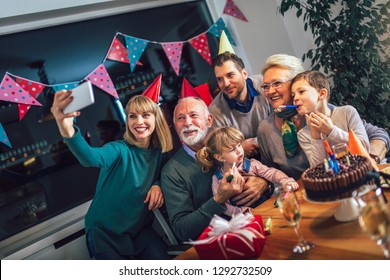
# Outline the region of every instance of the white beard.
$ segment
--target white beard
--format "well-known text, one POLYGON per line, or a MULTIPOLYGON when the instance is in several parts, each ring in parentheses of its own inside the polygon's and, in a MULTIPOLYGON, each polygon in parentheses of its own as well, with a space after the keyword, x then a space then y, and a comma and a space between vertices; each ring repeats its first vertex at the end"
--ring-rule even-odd
POLYGON ((208 127, 206 126, 204 130, 201 130, 201 129, 197 127, 191 126, 190 128, 186 128, 182 130, 179 134, 180 139, 187 145, 190 146, 200 144, 203 142, 206 136, 208 131, 208 127), (190 130, 196 130, 197 132, 198 133, 194 136, 185 136, 184 132, 190 130))

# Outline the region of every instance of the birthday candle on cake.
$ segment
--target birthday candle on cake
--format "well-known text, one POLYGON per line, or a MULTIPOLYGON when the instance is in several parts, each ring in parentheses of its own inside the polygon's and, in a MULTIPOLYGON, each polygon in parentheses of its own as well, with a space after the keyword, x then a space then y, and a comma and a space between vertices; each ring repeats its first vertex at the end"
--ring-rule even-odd
POLYGON ((351 166, 349 155, 348 153, 345 158, 348 166, 351 166))
POLYGON ((332 151, 328 142, 326 138, 323 142, 324 142, 325 148, 329 156, 332 156, 332 151))
POLYGON ((324 159, 324 167, 326 172, 330 171, 329 170, 329 164, 327 159, 324 159))
POLYGON ((334 159, 334 171, 337 175, 339 172, 339 164, 337 159, 334 159))

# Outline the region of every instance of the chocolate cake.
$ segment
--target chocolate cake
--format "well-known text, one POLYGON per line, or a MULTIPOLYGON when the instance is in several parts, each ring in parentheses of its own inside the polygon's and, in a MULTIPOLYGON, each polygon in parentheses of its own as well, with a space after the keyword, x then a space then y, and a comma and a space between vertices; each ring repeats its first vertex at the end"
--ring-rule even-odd
POLYGON ((364 157, 359 155, 348 155, 348 159, 345 157, 339 161, 339 170, 337 174, 331 169, 328 170, 324 163, 319 164, 306 170, 301 177, 308 199, 316 201, 332 201, 351 197, 353 191, 364 183, 367 172, 373 169, 372 168, 370 161, 364 157))

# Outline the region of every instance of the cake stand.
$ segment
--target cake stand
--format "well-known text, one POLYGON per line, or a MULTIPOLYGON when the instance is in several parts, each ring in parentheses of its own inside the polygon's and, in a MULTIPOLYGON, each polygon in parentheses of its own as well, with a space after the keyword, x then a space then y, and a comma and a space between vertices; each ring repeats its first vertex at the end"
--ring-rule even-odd
POLYGON ((335 219, 338 221, 343 222, 347 222, 355 220, 359 217, 359 210, 358 205, 354 199, 352 198, 348 198, 346 199, 342 199, 334 215, 335 219))
POLYGON ((357 219, 359 215, 359 209, 357 204, 353 198, 348 198, 336 200, 326 201, 323 202, 310 200, 307 196, 305 191, 303 189, 303 196, 305 200, 311 203, 320 203, 318 204, 330 203, 339 202, 339 206, 338 206, 334 215, 335 219, 340 222, 349 222, 357 219))

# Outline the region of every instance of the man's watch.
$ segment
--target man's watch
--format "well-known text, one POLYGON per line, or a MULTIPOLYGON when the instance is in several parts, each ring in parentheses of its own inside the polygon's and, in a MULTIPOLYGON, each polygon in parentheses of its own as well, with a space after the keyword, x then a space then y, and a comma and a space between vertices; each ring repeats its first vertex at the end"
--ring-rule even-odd
POLYGON ((373 158, 377 164, 380 164, 381 161, 379 156, 373 154, 369 154, 371 158, 373 158))

